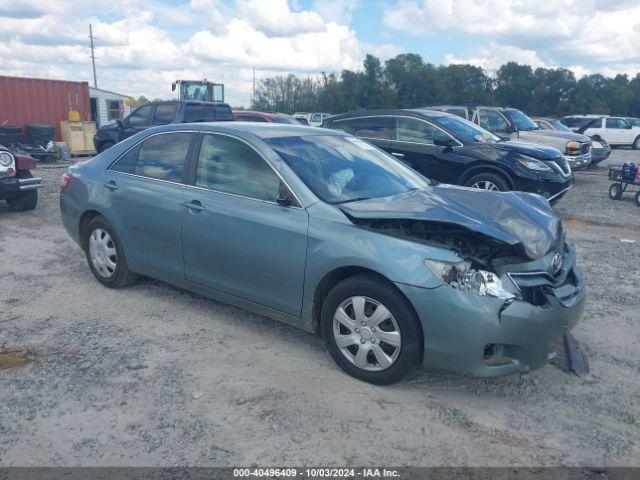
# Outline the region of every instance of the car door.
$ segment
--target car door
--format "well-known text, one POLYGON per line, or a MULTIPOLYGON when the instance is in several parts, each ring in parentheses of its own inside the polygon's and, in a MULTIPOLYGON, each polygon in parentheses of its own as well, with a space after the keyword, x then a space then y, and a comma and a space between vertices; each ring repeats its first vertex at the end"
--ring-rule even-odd
POLYGON ((461 172, 461 168, 452 147, 439 146, 434 144, 435 140, 450 141, 459 144, 455 139, 441 129, 426 120, 410 117, 395 117, 396 126, 394 138, 392 142, 392 149, 395 155, 401 155, 402 160, 412 168, 429 178, 442 182, 455 183, 461 172))
POLYGON ((120 141, 148 128, 152 125, 152 121, 155 109, 155 105, 148 104, 139 108, 133 112, 123 121, 122 128, 120 131, 119 138, 120 141))
POLYGON ((287 192, 290 198, 294 198, 282 181, 265 159, 251 146, 239 138, 225 134, 202 134, 201 144, 190 175, 191 186, 186 186, 182 211, 182 233, 186 280, 296 316, 301 312, 307 242, 308 213, 294 200, 290 206, 279 205, 277 200, 280 193, 287 192))
POLYGON ((515 135, 511 130, 509 121, 499 112, 495 110, 483 108, 478 108, 477 115, 476 124, 500 137, 511 137, 515 135))
POLYGON ((133 269, 137 265, 182 278, 184 273, 181 232, 182 194, 184 187, 182 180, 184 166, 192 141, 196 138, 196 134, 188 132, 167 132, 150 136, 132 148, 117 160, 103 175, 103 191, 108 204, 107 215, 124 244, 127 257, 133 269))

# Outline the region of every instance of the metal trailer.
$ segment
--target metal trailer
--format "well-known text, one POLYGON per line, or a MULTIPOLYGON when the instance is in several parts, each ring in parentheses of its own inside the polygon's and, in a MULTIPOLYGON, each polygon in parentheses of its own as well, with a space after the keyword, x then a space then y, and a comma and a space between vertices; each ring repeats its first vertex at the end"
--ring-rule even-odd
POLYGON ((624 164, 626 165, 609 166, 608 175, 609 180, 615 183, 610 184, 609 193, 609 198, 616 200, 620 200, 622 196, 627 190, 629 187, 631 192, 636 191, 635 196, 635 204, 640 207, 640 168, 639 168, 632 164, 624 164), (639 187, 637 190, 633 187, 639 187))

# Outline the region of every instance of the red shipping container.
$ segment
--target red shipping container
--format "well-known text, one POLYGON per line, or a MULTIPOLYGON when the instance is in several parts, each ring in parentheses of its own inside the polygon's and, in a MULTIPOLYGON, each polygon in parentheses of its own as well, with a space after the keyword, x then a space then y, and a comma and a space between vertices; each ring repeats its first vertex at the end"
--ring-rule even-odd
POLYGON ((81 120, 86 121, 90 120, 90 104, 88 83, 56 80, 18 77, 0 76, 0 124, 12 125, 22 127, 26 139, 26 125, 34 123, 47 124, 55 126, 56 132, 56 140, 61 141, 60 121, 68 120, 69 112, 72 108, 79 112, 81 120))

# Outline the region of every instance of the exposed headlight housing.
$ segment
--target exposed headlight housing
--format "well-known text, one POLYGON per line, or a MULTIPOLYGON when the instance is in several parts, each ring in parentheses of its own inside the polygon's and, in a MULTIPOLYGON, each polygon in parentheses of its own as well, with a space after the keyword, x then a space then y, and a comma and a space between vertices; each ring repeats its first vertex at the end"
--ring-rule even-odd
POLYGON ((0 165, 7 167, 13 164, 14 162, 14 158, 12 154, 8 152, 4 151, 5 152, 0 152, 0 165))
POLYGON ((505 300, 509 300, 515 298, 514 294, 504 289, 502 282, 496 274, 488 271, 472 269, 470 262, 461 261, 459 262, 446 262, 428 259, 424 263, 430 271, 440 280, 444 283, 449 285, 453 288, 481 295, 487 295, 505 300))
POLYGON ((575 156, 580 155, 581 151, 581 146, 580 142, 576 141, 569 141, 566 146, 566 155, 573 156, 575 156))
POLYGON ((544 162, 531 158, 519 160, 516 162, 521 166, 529 170, 536 171, 554 171, 551 167, 544 162))

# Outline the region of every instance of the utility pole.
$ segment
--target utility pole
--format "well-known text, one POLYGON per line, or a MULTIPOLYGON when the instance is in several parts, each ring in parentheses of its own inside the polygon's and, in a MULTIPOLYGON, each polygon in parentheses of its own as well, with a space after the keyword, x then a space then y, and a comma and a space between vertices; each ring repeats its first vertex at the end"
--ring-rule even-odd
POLYGON ((255 67, 253 67, 253 74, 252 87, 251 106, 252 109, 255 101, 255 67))
POLYGON ((92 26, 90 23, 89 27, 90 35, 89 34, 90 41, 91 55, 93 72, 94 84, 94 88, 98 88, 97 82, 96 69, 95 63, 94 44, 94 37, 92 33, 92 26))

